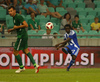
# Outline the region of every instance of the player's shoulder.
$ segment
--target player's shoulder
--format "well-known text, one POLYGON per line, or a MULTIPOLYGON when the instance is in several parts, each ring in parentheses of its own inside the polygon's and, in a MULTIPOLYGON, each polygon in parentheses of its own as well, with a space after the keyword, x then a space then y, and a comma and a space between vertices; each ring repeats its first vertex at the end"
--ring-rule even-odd
POLYGON ((74 30, 71 30, 69 35, 73 35, 76 34, 74 30))

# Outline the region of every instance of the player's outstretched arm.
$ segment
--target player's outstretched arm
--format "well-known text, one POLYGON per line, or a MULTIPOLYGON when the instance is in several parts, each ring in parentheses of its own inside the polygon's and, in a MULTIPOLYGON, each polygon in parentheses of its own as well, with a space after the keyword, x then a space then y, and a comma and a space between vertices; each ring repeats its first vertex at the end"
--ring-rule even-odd
POLYGON ((14 26, 14 30, 15 29, 25 28, 28 27, 28 23, 27 25, 26 21, 23 21, 22 25, 18 26, 14 26))
POLYGON ((55 46, 57 50, 60 48, 65 46, 67 42, 68 43, 71 39, 72 38, 67 38, 66 40, 56 45, 55 46))

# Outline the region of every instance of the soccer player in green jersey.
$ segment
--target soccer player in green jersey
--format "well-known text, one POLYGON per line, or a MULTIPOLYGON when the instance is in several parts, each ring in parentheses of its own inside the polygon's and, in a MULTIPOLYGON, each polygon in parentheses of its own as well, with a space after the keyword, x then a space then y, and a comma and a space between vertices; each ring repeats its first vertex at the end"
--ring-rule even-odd
POLYGON ((12 16, 13 17, 14 25, 14 27, 13 28, 8 30, 8 32, 10 32, 14 30, 18 31, 17 32, 17 40, 14 47, 14 52, 13 52, 15 56, 15 58, 16 58, 20 68, 16 71, 14 72, 16 73, 20 73, 20 72, 25 70, 25 68, 22 63, 22 60, 19 54, 20 49, 21 50, 27 55, 34 66, 35 68, 35 73, 38 73, 39 71, 39 65, 36 64, 31 53, 29 52, 28 47, 28 43, 27 45, 28 38, 27 31, 24 29, 28 27, 28 25, 24 19, 20 14, 17 14, 14 6, 10 6, 8 9, 8 11, 11 17, 12 16))

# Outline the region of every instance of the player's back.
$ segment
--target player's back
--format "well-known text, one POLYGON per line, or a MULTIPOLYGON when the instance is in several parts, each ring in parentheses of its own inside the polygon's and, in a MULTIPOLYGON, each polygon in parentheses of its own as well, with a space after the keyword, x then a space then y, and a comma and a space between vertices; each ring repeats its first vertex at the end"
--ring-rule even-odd
POLYGON ((68 44, 75 47, 80 48, 79 44, 78 43, 77 36, 74 30, 70 30, 70 31, 69 35, 68 33, 65 33, 64 38, 65 41, 67 38, 71 38, 71 40, 68 44))

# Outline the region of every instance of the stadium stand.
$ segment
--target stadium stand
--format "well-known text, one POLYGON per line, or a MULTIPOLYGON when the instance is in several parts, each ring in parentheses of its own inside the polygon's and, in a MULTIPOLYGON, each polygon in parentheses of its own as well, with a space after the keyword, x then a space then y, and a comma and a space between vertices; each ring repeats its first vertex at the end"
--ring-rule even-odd
MULTIPOLYGON (((100 20, 100 1, 94 1, 93 3, 89 0, 63 0, 63 4, 62 5, 66 8, 58 7, 55 9, 52 7, 48 7, 49 11, 52 12, 59 12, 63 17, 64 15, 64 14, 68 12, 70 13, 72 18, 71 17, 72 22, 74 20, 74 16, 77 14, 78 14, 83 27, 86 31, 85 32, 79 31, 80 32, 76 34, 80 35, 82 35, 84 36, 80 36, 77 38, 81 39, 90 38, 96 39, 94 38, 100 38, 100 36, 90 36, 91 35, 100 35, 100 30, 99 32, 93 31, 91 31, 91 26, 90 26, 93 21, 94 23, 94 18, 97 17, 99 17, 100 20), (88 35, 89 35, 88 37, 84 35, 88 35)), ((65 33, 64 30, 60 30, 61 23, 61 19, 58 19, 51 16, 48 16, 46 17, 42 15, 38 15, 34 18, 38 20, 41 27, 41 30, 37 32, 32 30, 28 30, 28 35, 35 35, 33 36, 29 36, 29 38, 33 39, 38 38, 36 39, 43 37, 41 36, 34 36, 37 35, 42 35, 45 33, 46 27, 45 29, 45 24, 48 22, 52 22, 54 25, 54 29, 52 31, 52 35, 55 31, 59 34, 63 34, 65 33)), ((0 21, 2 21, 6 22, 5 30, 5 34, 7 34, 7 32, 6 31, 14 26, 13 22, 13 18, 8 15, 7 13, 7 9, 5 9, 2 7, 0 7, 0 21)), ((27 14, 26 11, 21 8, 20 8, 22 16, 25 18, 25 19, 27 23, 30 18, 31 20, 30 14, 27 14)), ((27 3, 23 1, 25 0, 22 0, 22 5, 24 5, 27 3)), ((46 4, 46 3, 47 2, 43 3, 46 4)), ((38 3, 39 5, 39 2, 38 3)))

